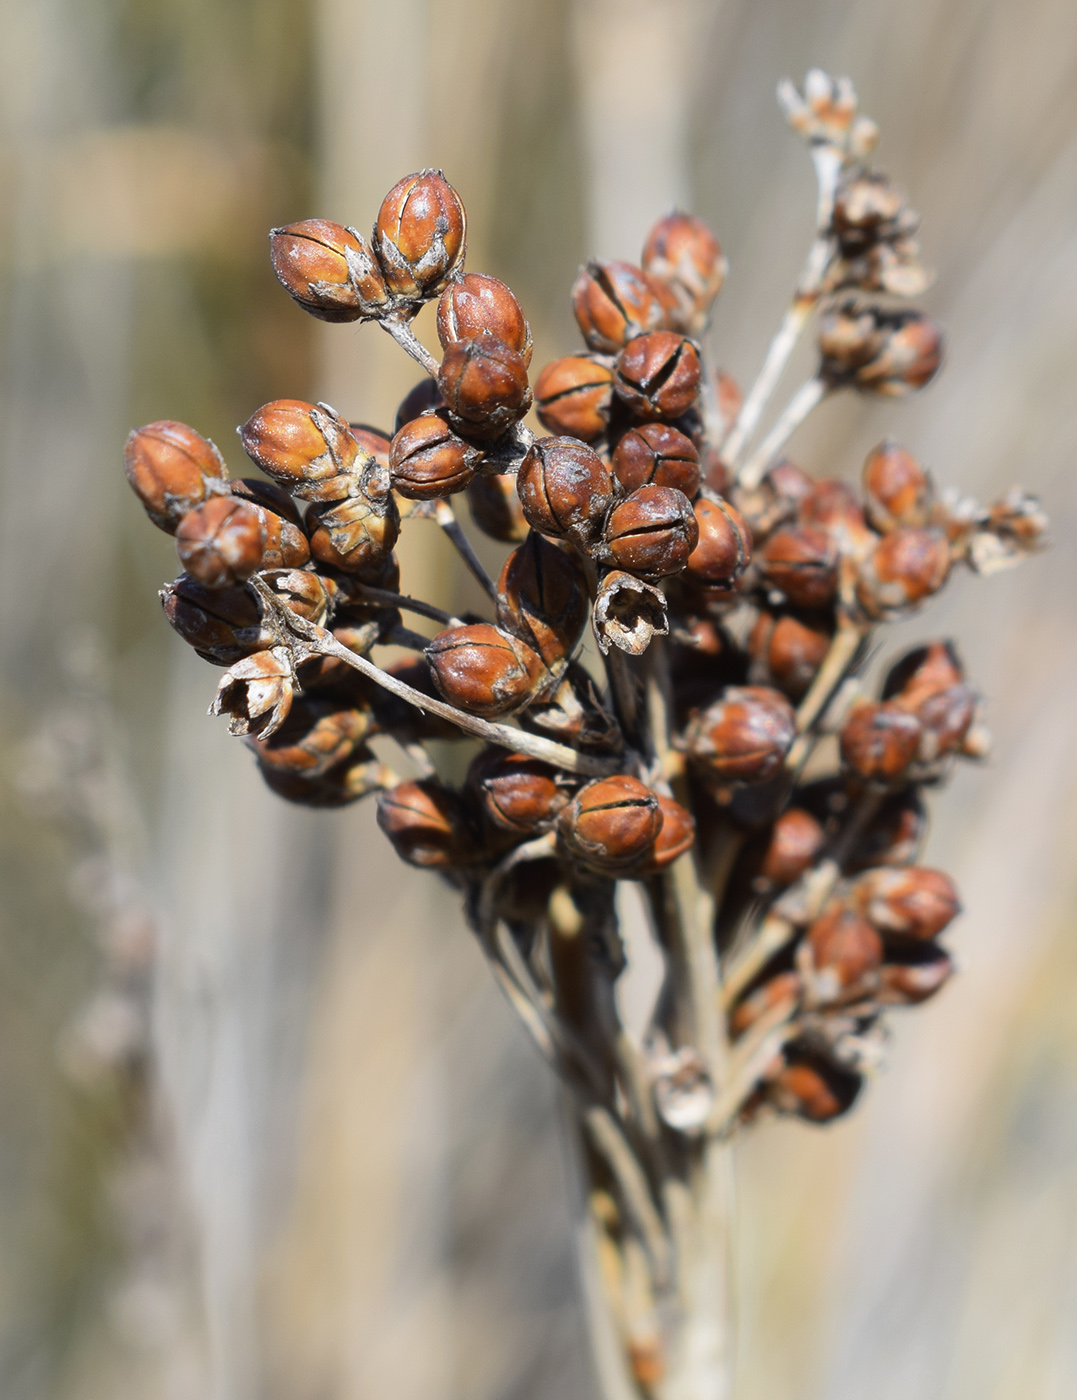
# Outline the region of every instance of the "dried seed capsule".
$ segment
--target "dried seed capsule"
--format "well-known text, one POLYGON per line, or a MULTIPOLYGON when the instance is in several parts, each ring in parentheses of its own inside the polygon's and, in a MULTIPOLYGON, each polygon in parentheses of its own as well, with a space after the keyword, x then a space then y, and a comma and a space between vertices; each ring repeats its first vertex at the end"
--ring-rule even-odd
POLYGON ((572 290, 573 308, 580 329, 589 347, 603 353, 615 354, 635 336, 658 329, 666 323, 666 312, 653 281, 640 269, 628 263, 613 261, 590 261, 580 272, 572 290))
POLYGON ((899 528, 882 537, 861 564, 856 589, 857 598, 865 613, 871 618, 884 619, 915 607, 938 590, 947 579, 952 561, 952 550, 944 532, 938 529, 913 529, 899 528))
POLYGON ((287 717, 294 699, 296 678, 289 651, 283 647, 276 647, 248 657, 232 666, 221 679, 209 713, 216 716, 226 714, 230 716, 229 732, 236 736, 251 734, 267 739, 279 729, 287 717))
POLYGON ((681 491, 660 486, 648 486, 635 491, 612 509, 607 523, 604 536, 605 548, 614 567, 651 578, 660 578, 682 571, 699 539, 699 530, 691 504, 681 491))
POLYGON ((656 794, 662 823, 653 847, 631 871, 636 877, 660 873, 694 845, 696 825, 694 819, 687 809, 671 797, 656 794))
POLYGON ((776 690, 757 686, 730 686, 723 691, 719 699, 691 719, 685 734, 685 745, 689 758, 705 781, 720 786, 733 782, 762 782, 776 775, 781 769, 796 732, 795 714, 788 700, 776 690))
POLYGON ((873 868, 879 865, 900 866, 914 862, 923 843, 927 828, 926 810, 916 787, 910 787, 885 797, 877 812, 855 845, 846 863, 850 870, 873 868))
POLYGON ((428 780, 401 783, 379 795, 377 805, 377 824, 390 840, 398 856, 409 864, 425 868, 449 869, 475 860, 474 843, 467 827, 463 807, 458 797, 435 780, 428 780))
POLYGON ((758 487, 749 490, 741 486, 734 485, 731 492, 733 501, 750 528, 754 544, 758 547, 774 529, 794 517, 800 504, 811 495, 815 485, 814 480, 788 460, 782 459, 769 470, 758 487))
POLYGON ((388 291, 379 266, 366 240, 355 230, 329 221, 313 219, 270 230, 271 258, 276 277, 298 304, 317 318, 331 322, 344 322, 377 316, 388 302, 388 291))
POLYGON ((891 312, 886 319, 886 333, 878 353, 867 363, 858 368, 854 377, 855 387, 889 397, 903 396, 926 385, 934 376, 940 366, 942 357, 942 334, 939 327, 917 312, 891 312))
POLYGON ((859 169, 840 180, 834 199, 831 224, 832 230, 842 243, 843 249, 860 248, 863 244, 896 234, 906 202, 886 176, 879 172, 859 169))
POLYGON ((794 1005, 800 996, 802 987, 801 978, 797 972, 790 970, 773 976, 742 999, 735 1007, 730 1017, 729 1030, 734 1037, 740 1036, 768 1012, 782 1005, 794 1005))
POLYGON ((766 1086, 766 1097, 779 1112, 793 1114, 816 1123, 829 1122, 849 1110, 858 1095, 862 1083, 861 1076, 821 1060, 806 1061, 798 1060, 784 1066, 766 1086))
POLYGON ((390 447, 390 436, 379 429, 367 424, 349 423, 349 428, 359 447, 361 452, 373 457, 381 465, 387 467, 390 447))
POLYGON ((659 221, 649 233, 642 255, 643 269, 669 286, 674 294, 677 310, 671 324, 674 329, 698 336, 705 328, 711 307, 724 282, 728 266, 715 235, 700 218, 675 211, 659 221))
POLYGON ((177 551, 182 566, 194 579, 210 588, 231 588, 245 581, 262 566, 266 534, 263 511, 252 504, 227 496, 217 496, 184 515, 176 531, 177 551))
POLYGON ((922 941, 932 940, 949 925, 961 909, 956 887, 944 872, 923 867, 913 866, 907 868, 881 867, 865 872, 851 886, 848 897, 850 905, 884 934, 894 934, 922 941))
POLYGON ((743 575, 751 559, 751 537, 747 525, 737 510, 723 498, 714 499, 704 496, 694 502, 694 512, 699 533, 698 542, 688 559, 687 570, 693 579, 709 586, 732 587, 743 575))
POLYGON ((838 574, 837 552, 829 534, 823 529, 811 525, 780 530, 769 537, 760 557, 760 568, 768 583, 781 591, 793 606, 808 608, 825 607, 833 598, 837 590, 838 574))
POLYGON ((445 287, 439 302, 437 312, 437 333, 443 349, 459 341, 474 338, 488 332, 521 356, 525 368, 530 364, 532 349, 531 332, 519 302, 506 284, 491 276, 475 273, 469 273, 445 287))
POLYGON ((824 620, 810 621, 787 613, 777 614, 761 612, 749 637, 748 650, 753 662, 750 672, 752 682, 773 684, 792 699, 798 700, 806 694, 829 650, 831 643, 831 629, 824 620))
POLYGON ((177 421, 161 420, 131 431, 125 444, 124 462, 127 479, 152 522, 161 529, 172 535, 185 514, 200 504, 226 481, 228 474, 223 458, 215 445, 187 425, 177 421))
POLYGON ((587 783, 560 815, 558 829, 563 846, 572 855, 599 870, 613 872, 626 869, 648 853, 654 845, 661 829, 662 821, 657 795, 638 780, 626 774, 587 783))
POLYGON ((522 835, 529 835, 549 829, 571 797, 567 778, 549 765, 522 754, 509 752, 500 748, 491 748, 482 752, 473 762, 468 773, 467 786, 478 798, 485 814, 495 826, 522 835))
POLYGON ((759 877, 769 887, 785 887, 791 884, 813 865, 825 844, 825 834, 822 826, 812 814, 803 808, 789 807, 775 820, 759 870, 759 877))
POLYGON ((570 436, 588 442, 598 439, 605 431, 608 424, 613 396, 613 369, 587 356, 571 356, 553 361, 543 368, 535 385, 535 399, 539 420, 551 433, 570 436))
POLYGON ((641 655, 646 651, 654 637, 669 635, 669 621, 666 597, 660 589, 626 572, 614 570, 607 574, 598 588, 592 613, 592 625, 601 653, 607 656, 612 645, 631 655, 641 655))
POLYGON ((168 621, 181 637, 205 659, 217 665, 229 666, 246 656, 274 645, 274 636, 263 624, 257 598, 246 588, 212 590, 198 583, 187 574, 162 588, 159 595, 168 621))
POLYGON ((1018 487, 1012 489, 991 505, 988 512, 987 529, 1005 543, 1011 544, 1017 551, 1028 552, 1042 548, 1047 542, 1049 521, 1037 497, 1018 487))
POLYGON ((532 396, 528 385, 526 365, 521 355, 494 336, 485 332, 477 337, 452 342, 446 349, 438 375, 438 386, 444 398, 450 420, 459 431, 484 440, 498 437, 525 414, 531 406, 532 396))
POLYGON ((951 958, 931 944, 923 950, 928 956, 923 960, 884 964, 879 973, 879 988, 874 996, 880 1005, 915 1005, 923 1002, 938 992, 953 975, 954 965, 951 958))
POLYGON ((263 581, 277 597, 282 605, 306 620, 322 625, 326 620, 338 590, 333 580, 323 578, 312 571, 301 569, 263 570, 261 577, 263 581))
POLYGON ((829 536, 838 553, 860 559, 876 544, 876 536, 867 525, 863 509, 853 488, 842 480, 830 478, 813 481, 811 491, 798 503, 797 522, 799 526, 822 528, 829 536))
POLYGON ((582 565, 573 555, 551 543, 533 529, 522 545, 507 557, 498 582, 499 601, 498 614, 501 626, 520 637, 540 655, 546 666, 552 668, 567 658, 578 645, 590 611, 587 581, 582 565))
POLYGON ((870 362, 880 353, 885 337, 873 308, 862 308, 853 303, 847 303, 823 315, 818 336, 818 346, 822 359, 820 373, 835 383, 847 382, 850 376, 860 367, 870 362))
POLYGON ((296 698, 283 725, 268 737, 250 737, 248 741, 255 752, 260 768, 265 772, 274 771, 307 780, 318 779, 338 764, 350 758, 374 731, 373 717, 369 709, 341 706, 335 699, 302 695, 296 698))
POLYGON ((264 405, 239 430, 242 445, 250 458, 279 485, 301 500, 312 501, 338 500, 347 496, 352 478, 364 469, 370 459, 362 453, 345 420, 328 405, 283 399, 264 405))
POLYGON ((261 775, 267 786, 277 795, 288 801, 318 809, 336 809, 392 786, 397 779, 388 767, 377 759, 370 749, 360 746, 349 759, 329 770, 318 779, 304 779, 276 769, 261 769, 261 775))
POLYGON ((900 697, 904 703, 914 706, 935 693, 962 682, 965 676, 965 671, 954 644, 948 641, 938 641, 919 646, 908 652, 890 667, 883 684, 881 698, 887 700, 900 697))
POLYGON ((824 1005, 863 994, 877 983, 877 971, 883 961, 883 943, 875 928, 857 913, 835 903, 811 924, 798 954, 798 963, 812 1001, 824 1005))
POLYGON ((845 763, 862 778, 889 783, 901 780, 917 757, 922 733, 920 722, 893 702, 862 702, 853 708, 842 729, 840 740, 841 754, 845 763))
POLYGON ((250 477, 229 482, 230 494, 261 509, 265 533, 265 541, 261 565, 261 569, 302 568, 310 561, 310 546, 300 515, 291 497, 272 482, 250 477))
POLYGON ((546 676, 542 661, 536 652, 524 642, 488 624, 480 623, 445 629, 433 638, 425 652, 437 687, 449 703, 475 714, 490 718, 509 713, 534 698, 546 676))
POLYGON ((394 434, 406 424, 430 411, 444 407, 444 400, 436 379, 427 376, 415 384, 408 392, 398 406, 394 422, 394 434))
MULTIPOLYGON (((260 478, 241 478, 228 482, 228 490, 230 495, 260 507, 269 514, 278 516, 282 522, 302 529, 302 518, 292 497, 274 483, 260 478)), ((297 563, 288 567, 300 567, 297 563)))
POLYGON ((902 527, 920 528, 927 524, 933 496, 929 475, 908 452, 888 440, 876 446, 864 462, 862 477, 868 516, 877 530, 887 532, 902 527))
POLYGON ((689 340, 672 332, 659 331, 635 337, 622 353, 617 363, 614 380, 615 393, 640 418, 677 418, 692 407, 698 394, 701 370, 698 352, 689 340))
POLYGON ((406 499, 426 500, 449 496, 468 487, 484 454, 457 435, 449 425, 445 410, 425 414, 404 424, 393 438, 390 450, 389 465, 393 488, 406 499))
POLYGON ((691 500, 697 495, 700 482, 699 455, 692 441, 684 434, 667 424, 652 422, 630 429, 620 440, 611 458, 611 470, 626 492, 631 492, 649 484, 679 490, 691 500))
POLYGON ((882 699, 892 700, 917 717, 923 728, 919 754, 921 761, 930 763, 962 748, 976 717, 979 699, 975 690, 964 682, 962 667, 952 644, 937 642, 913 650, 891 668, 883 687, 882 699))
POLYGON ((434 295, 442 289, 450 275, 463 260, 465 250, 466 218, 464 207, 456 192, 439 171, 425 170, 405 177, 395 185, 382 202, 374 229, 373 246, 390 290, 403 299, 416 300, 434 295))
POLYGON ((389 485, 389 472, 370 457, 367 468, 353 483, 352 492, 346 500, 313 504, 307 514, 312 554, 319 562, 347 573, 370 574, 380 571, 398 539, 400 522, 399 512, 389 485))
POLYGON ((524 457, 517 476, 517 489, 524 514, 531 526, 546 535, 557 536, 572 534, 588 540, 600 527, 613 496, 614 484, 609 470, 597 453, 572 437, 552 437, 536 441, 524 457))
POLYGON ((497 474, 475 476, 466 487, 467 500, 474 522, 483 533, 503 543, 514 544, 524 541, 529 531, 517 493, 515 476, 497 474))

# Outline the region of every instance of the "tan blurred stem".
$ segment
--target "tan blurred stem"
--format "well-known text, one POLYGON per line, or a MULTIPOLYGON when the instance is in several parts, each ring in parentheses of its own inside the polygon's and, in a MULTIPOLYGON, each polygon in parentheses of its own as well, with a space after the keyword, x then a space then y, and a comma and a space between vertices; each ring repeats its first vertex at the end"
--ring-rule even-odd
POLYGON ((737 474, 738 483, 749 491, 758 486, 769 468, 796 430, 819 404, 830 390, 825 381, 816 376, 804 382, 794 394, 758 449, 737 474))

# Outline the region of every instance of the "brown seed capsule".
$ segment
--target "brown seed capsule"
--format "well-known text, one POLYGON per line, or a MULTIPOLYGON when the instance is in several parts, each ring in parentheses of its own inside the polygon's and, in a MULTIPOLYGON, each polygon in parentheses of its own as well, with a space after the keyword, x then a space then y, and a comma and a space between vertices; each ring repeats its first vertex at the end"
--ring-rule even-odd
POLYGON ((436 379, 426 376, 412 387, 398 405, 394 422, 394 433, 398 432, 405 424, 432 410, 444 407, 444 400, 436 379))
POLYGON ((965 677, 964 667, 953 643, 949 641, 936 641, 912 649, 891 666, 884 681, 881 698, 888 700, 900 697, 904 703, 914 707, 930 696, 962 682, 965 677))
POLYGON ((205 659, 217 665, 228 666, 253 653, 267 649, 274 644, 274 636, 263 624, 257 598, 246 588, 212 590, 198 583, 188 575, 183 575, 160 591, 160 597, 167 620, 181 637, 205 659))
POLYGON ((834 383, 844 383, 862 366, 870 362, 880 353, 884 340, 884 333, 872 308, 859 308, 855 303, 848 303, 823 315, 818 336, 818 346, 822 359, 820 374, 834 383))
POLYGON ((954 882, 943 872, 919 866, 905 868, 881 867, 865 872, 851 886, 848 897, 850 905, 884 934, 894 934, 922 941, 932 940, 947 927, 961 910, 960 902, 954 882))
POLYGON ((469 273, 445 287, 439 302, 437 312, 437 333, 443 349, 459 341, 478 337, 485 333, 491 334, 521 356, 525 368, 530 364, 532 349, 531 333, 520 304, 508 286, 496 278, 483 274, 469 273))
POLYGON ((296 678, 289 651, 283 647, 276 647, 248 657, 232 666, 221 679, 209 713, 216 716, 226 714, 230 716, 229 732, 234 735, 254 734, 267 739, 280 728, 287 717, 294 699, 296 678))
POLYGON ((711 307, 724 282, 729 267, 715 236, 702 219, 675 211, 659 221, 649 233, 642 255, 643 269, 669 286, 674 293, 677 309, 671 328, 698 336, 705 329, 711 307))
POLYGON ((485 814, 495 826, 522 835, 529 835, 549 829, 570 799, 568 779, 554 768, 531 757, 499 748, 491 748, 482 752, 473 762, 468 773, 467 786, 477 797, 485 814))
POLYGON ((260 578, 276 596, 281 605, 308 621, 321 625, 328 619, 328 615, 338 591, 333 580, 321 577, 312 571, 303 569, 264 570, 260 578))
POLYGON ((883 173, 859 169, 840 181, 834 197, 831 228, 846 249, 861 247, 864 243, 895 234, 906 202, 883 173))
POLYGON ((579 560, 532 529, 522 545, 507 557, 498 582, 499 603, 498 618, 502 627, 520 637, 540 655, 546 666, 552 668, 567 658, 577 648, 590 612, 586 575, 579 560))
POLYGON ((601 525, 614 494, 614 483, 609 470, 597 453, 572 437, 551 437, 536 441, 523 459, 517 477, 517 489, 524 514, 531 526, 546 535, 559 536, 570 534, 590 539, 601 525))
POLYGON ((389 472, 370 457, 367 468, 354 482, 351 495, 343 501, 312 504, 308 513, 311 551, 319 562, 347 573, 372 574, 380 570, 391 553, 398 537, 400 525, 399 512, 389 485, 389 472))
POLYGON ((614 567, 650 578, 666 577, 683 569, 699 538, 699 530, 691 504, 681 491, 658 486, 648 486, 635 491, 612 509, 604 534, 605 548, 614 567))
POLYGON ((987 525, 988 529, 1003 541, 1011 543, 1021 551, 1028 552, 1041 548, 1046 544, 1049 527, 1049 521, 1037 497, 1019 488, 1013 488, 989 507, 987 525))
POLYGON ((879 973, 879 987, 874 997, 880 1005, 914 1005, 922 1003, 938 992, 953 975, 954 967, 952 959, 940 950, 928 944, 924 951, 930 955, 924 960, 884 964, 879 973))
POLYGON ((550 362, 541 372, 535 386, 535 399, 539 420, 551 433, 570 436, 589 442, 601 436, 607 428, 613 396, 613 369, 587 356, 570 356, 550 362))
POLYGON ((795 701, 806 694, 830 648, 832 630, 824 620, 810 620, 785 613, 761 612, 749 637, 748 650, 752 660, 750 675, 753 682, 772 684, 795 701))
POLYGON ((277 278, 293 298, 312 315, 329 322, 344 322, 378 316, 388 300, 388 290, 377 262, 366 240, 355 230, 329 221, 313 219, 270 230, 271 258, 277 278))
POLYGON ((710 586, 732 587, 743 575, 751 559, 751 537, 747 525, 737 510, 723 498, 713 499, 702 495, 693 505, 699 533, 698 542, 688 559, 687 568, 693 579, 710 586))
POLYGON ((295 698, 284 724, 268 737, 250 737, 248 741, 256 754, 260 768, 264 771, 276 771, 307 780, 319 779, 332 768, 351 757, 374 731, 373 715, 367 709, 341 706, 335 699, 301 695, 295 698))
POLYGON ((706 782, 720 786, 733 782, 763 782, 779 773, 796 733, 795 714, 788 700, 776 690, 757 686, 728 686, 716 701, 692 718, 685 733, 685 744, 690 759, 706 782))
POLYGON ((261 775, 267 786, 278 796, 288 801, 317 809, 336 809, 394 785, 396 778, 392 771, 375 757, 371 750, 360 746, 350 758, 332 768, 317 779, 304 779, 277 769, 260 768, 261 775))
POLYGON ((870 991, 877 981, 877 971, 883 960, 883 943, 875 928, 858 914, 835 903, 811 924, 798 954, 798 964, 812 1001, 825 1005, 870 991))
POLYGON ((352 478, 363 470, 369 459, 363 455, 345 420, 328 405, 285 399, 265 404, 239 430, 242 445, 250 458, 271 478, 294 496, 307 501, 339 500, 347 496, 352 478))
POLYGON ((126 442, 124 460, 127 479, 152 522, 161 529, 172 535, 185 514, 200 504, 226 481, 228 474, 223 458, 215 445, 187 425, 177 421, 161 420, 131 431, 126 442))
POLYGON ((632 873, 638 877, 660 873, 694 845, 696 827, 694 819, 688 810, 672 798, 661 794, 656 794, 662 823, 653 847, 633 869, 632 873))
POLYGON ((951 547, 944 532, 938 529, 913 529, 899 528, 882 537, 861 564, 856 589, 857 598, 865 613, 871 618, 884 619, 915 607, 938 590, 947 579, 952 561, 951 547))
POLYGON ((405 423, 393 438, 388 458, 393 489, 408 500, 431 500, 454 494, 468 487, 483 456, 481 450, 464 441, 449 425, 445 410, 426 413, 405 423))
POLYGON ((917 756, 922 733, 920 722, 893 702, 878 703, 865 701, 854 707, 842 728, 840 742, 842 757, 847 766, 864 779, 892 783, 901 780, 917 756))
POLYGON ((758 547, 774 529, 793 518, 800 504, 812 493, 815 481, 787 459, 782 459, 769 470, 758 487, 749 490, 735 484, 731 489, 733 502, 750 528, 754 544, 758 547))
POLYGON ((515 477, 507 474, 477 475, 466 486, 467 500, 474 522, 482 532, 501 543, 514 544, 522 542, 527 537, 528 527, 517 492, 515 477))
POLYGON ((405 177, 395 185, 382 202, 374 229, 373 246, 390 290, 401 298, 415 300, 434 295, 442 289, 451 273, 464 259, 466 232, 466 215, 461 199, 439 171, 425 170, 405 177))
POLYGON ((797 525, 822 528, 829 536, 838 554, 861 558, 876 544, 876 536, 867 525, 863 508, 853 488, 841 479, 826 478, 813 481, 811 491, 797 504, 797 525))
POLYGON ((607 574, 598 588, 592 612, 592 625, 601 653, 606 656, 612 645, 631 655, 642 656, 655 636, 668 636, 669 622, 666 598, 660 589, 626 572, 614 570, 607 574))
POLYGON ((625 774, 588 783, 559 816, 558 829, 562 843, 570 854, 599 870, 612 872, 626 869, 646 854, 654 845, 661 829, 662 821, 657 795, 637 779, 625 774))
POLYGON ((410 864, 424 868, 447 869, 472 862, 477 854, 469 832, 460 798, 433 779, 401 783, 379 795, 377 803, 377 824, 390 840, 398 856, 410 864))
POLYGON ((176 531, 177 551, 182 566, 194 579, 210 588, 231 588, 245 581, 262 566, 266 534, 263 512, 253 504, 228 496, 217 496, 188 512, 181 521, 176 531))
POLYGON ((242 478, 229 481, 228 490, 230 495, 258 506, 268 513, 278 516, 282 521, 297 527, 302 528, 302 518, 295 502, 289 494, 272 482, 257 478, 242 478))
POLYGON ((920 528, 928 523, 933 493, 929 475, 908 452, 888 440, 877 446, 868 456, 864 464, 862 477, 868 516, 876 529, 885 533, 900 527, 920 528))
POLYGON ((627 493, 648 485, 667 487, 680 491, 691 500, 697 495, 700 482, 699 455, 691 440, 681 432, 667 424, 652 421, 631 429, 620 439, 611 458, 611 467, 614 475, 627 493))
POLYGON ((890 313, 886 319, 883 343, 875 356, 857 369, 854 379, 856 388, 891 397, 903 396, 926 385, 934 376, 940 366, 942 357, 942 334, 939 327, 915 311, 890 313))
POLYGON ((621 354, 615 371, 614 390, 633 413, 642 418, 677 418, 693 406, 698 394, 701 370, 698 352, 689 340, 672 332, 659 331, 635 337, 621 354))
POLYGON ((488 624, 482 623, 448 628, 434 636, 425 653, 437 687, 448 702, 464 710, 489 718, 509 713, 534 698, 546 677, 542 661, 538 654, 524 642, 488 624))
POLYGON ((452 342, 446 349, 438 375, 438 386, 444 398, 449 419, 459 431, 484 440, 497 437, 527 413, 532 401, 525 362, 519 354, 493 335, 485 332, 477 337, 452 342))
POLYGON ((658 329, 666 323, 666 311, 653 282, 642 270, 628 263, 613 261, 591 261, 580 271, 572 291, 573 307, 577 322, 589 347, 602 353, 615 354, 635 336, 658 329))
POLYGON ((261 569, 302 568, 310 561, 310 546, 300 515, 291 497, 272 482, 254 478, 245 478, 229 482, 230 494, 261 509, 265 531, 265 541, 261 569))
POLYGON ((741 1035, 767 1013, 780 1006, 794 1006, 800 997, 802 986, 800 974, 790 970, 773 976, 746 996, 736 1005, 729 1019, 729 1029, 734 1038, 741 1035))
POLYGON ((902 866, 915 861, 923 843, 927 828, 926 810, 916 787, 910 787, 885 797, 877 812, 855 845, 846 863, 850 870, 873 868, 879 865, 902 866))
POLYGON ((952 644, 934 643, 914 650, 890 669, 883 688, 883 699, 890 699, 917 717, 923 729, 919 753, 920 761, 932 763, 948 754, 962 749, 975 719, 979 701, 976 691, 963 680, 963 669, 952 644))
POLYGON ((825 834, 822 826, 812 814, 803 808, 789 807, 774 822, 759 870, 759 877, 770 887, 785 887, 791 884, 812 866, 824 846, 825 834))
POLYGON ((361 452, 373 457, 381 465, 387 467, 390 447, 390 436, 379 429, 366 424, 356 423, 349 423, 349 428, 359 447, 361 452))
POLYGON ((760 560, 760 569, 769 585, 780 590, 792 606, 808 608, 824 607, 834 598, 837 589, 838 575, 837 552, 829 534, 823 529, 811 525, 780 530, 771 535, 764 546, 760 560))
POLYGON ((766 1086, 766 1097, 779 1112, 793 1114, 816 1123, 831 1121, 849 1110, 857 1095, 862 1083, 860 1076, 820 1060, 809 1062, 799 1060, 784 1066, 766 1086))

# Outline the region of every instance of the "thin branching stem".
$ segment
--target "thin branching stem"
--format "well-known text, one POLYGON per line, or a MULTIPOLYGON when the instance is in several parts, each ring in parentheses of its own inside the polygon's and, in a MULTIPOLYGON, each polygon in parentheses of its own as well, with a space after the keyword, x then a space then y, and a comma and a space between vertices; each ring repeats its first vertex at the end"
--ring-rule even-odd
POLYGON ((496 585, 489 575, 459 523, 451 506, 446 499, 438 499, 435 508, 435 520, 457 550, 466 566, 478 583, 495 603, 499 599, 496 585))

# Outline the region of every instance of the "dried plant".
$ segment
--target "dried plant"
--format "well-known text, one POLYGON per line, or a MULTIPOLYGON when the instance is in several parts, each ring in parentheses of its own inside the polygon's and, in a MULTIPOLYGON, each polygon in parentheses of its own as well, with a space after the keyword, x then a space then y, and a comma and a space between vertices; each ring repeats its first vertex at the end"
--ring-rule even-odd
POLYGON ((296 302, 323 321, 377 321, 428 374, 398 409, 394 435, 345 421, 331 406, 283 399, 263 406, 239 431, 245 452, 271 480, 231 480, 218 449, 188 426, 166 421, 135 430, 127 443, 127 476, 155 524, 175 535, 184 572, 161 593, 168 621, 202 656, 225 669, 211 709, 249 742, 268 785, 287 800, 333 808, 376 792, 379 824, 400 856, 454 884, 497 979, 540 1049, 572 1092, 587 1196, 595 1342, 606 1395, 705 1400, 729 1393, 726 1266, 728 1139, 770 1112, 826 1123, 847 1111, 882 1057, 885 1010, 924 1002, 953 972, 940 938, 960 907, 949 877, 916 863, 925 832, 924 791, 944 780, 955 760, 986 753, 978 699, 951 641, 933 641, 893 661, 877 699, 860 682, 877 627, 921 606, 961 563, 980 574, 1014 563, 1044 542, 1046 523, 1035 500, 1015 490, 987 509, 936 486, 911 453, 887 440, 867 457, 859 486, 810 476, 781 455, 791 434, 823 399, 841 390, 898 398, 929 383, 941 363, 941 332, 925 315, 895 303, 927 285, 915 240, 917 217, 869 159, 878 137, 848 82, 811 71, 801 92, 783 83, 778 100, 810 151, 818 179, 817 233, 784 319, 748 396, 708 364, 703 338, 727 268, 717 239, 698 218, 677 212, 657 222, 636 265, 596 259, 580 271, 571 298, 586 347, 544 367, 530 388, 531 331, 516 297, 496 278, 464 270, 465 208, 439 171, 408 175, 384 199, 370 240, 353 228, 313 219, 271 232, 274 270, 296 302), (425 519, 445 531, 490 599, 486 616, 459 617, 402 591, 394 547, 403 523, 425 519), (640 892, 665 969, 642 1028, 624 1015, 616 987, 628 964, 619 922, 623 881, 640 892), (818 367, 760 435, 774 391, 812 313, 818 313, 818 367), (511 547, 496 583, 487 575, 451 505, 463 494, 480 531, 511 547), (455 738, 483 741, 459 788, 440 778, 427 742, 455 738), (413 335, 414 315, 436 297, 440 363, 413 335), (386 644, 415 651, 408 664, 378 664, 386 644), (404 613, 442 627, 432 639, 404 625, 404 613), (415 776, 403 780, 385 762, 395 751, 415 776), (523 425, 533 404, 547 437, 523 425))

